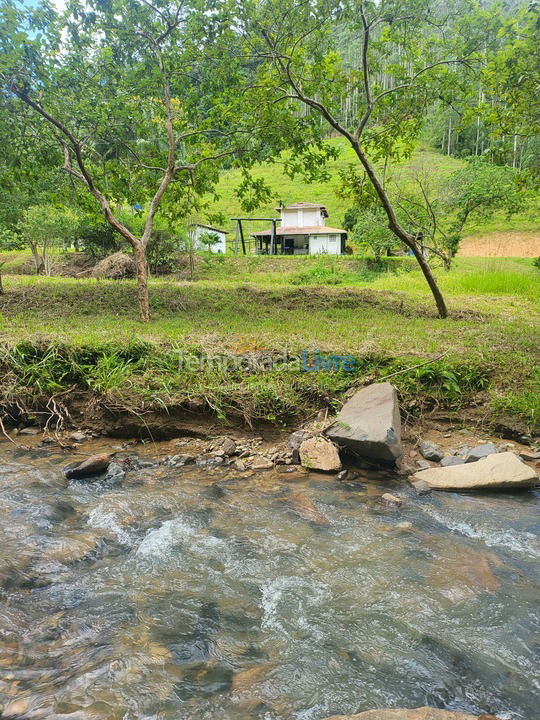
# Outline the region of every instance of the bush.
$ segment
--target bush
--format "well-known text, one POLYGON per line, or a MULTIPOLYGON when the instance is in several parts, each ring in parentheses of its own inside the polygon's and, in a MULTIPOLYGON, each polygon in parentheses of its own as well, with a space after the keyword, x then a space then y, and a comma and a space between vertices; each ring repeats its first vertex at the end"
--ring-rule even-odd
POLYGON ((18 233, 12 230, 6 228, 0 230, 0 251, 7 251, 20 250, 26 248, 26 243, 23 237, 18 233))
POLYGON ((89 216, 85 216, 80 223, 78 235, 78 241, 80 248, 94 257, 103 257, 118 252, 127 244, 123 237, 116 233, 113 229, 107 222, 100 220, 98 222, 93 218, 89 216))

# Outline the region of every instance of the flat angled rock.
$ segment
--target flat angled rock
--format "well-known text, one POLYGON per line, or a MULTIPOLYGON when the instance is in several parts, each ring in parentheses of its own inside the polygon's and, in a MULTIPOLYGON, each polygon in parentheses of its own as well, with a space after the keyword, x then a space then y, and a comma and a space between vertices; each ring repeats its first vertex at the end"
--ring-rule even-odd
POLYGON ((412 484, 420 483, 435 490, 452 491, 468 491, 530 488, 539 480, 534 470, 526 465, 512 452, 491 454, 485 458, 474 463, 443 467, 436 467, 417 472, 409 479, 412 484))
POLYGON ((394 464, 403 453, 401 445, 401 424, 397 394, 395 388, 389 383, 378 383, 366 387, 357 392, 343 407, 338 415, 334 424, 326 431, 326 435, 338 444, 344 446, 359 456, 371 458, 385 463, 394 464))
POLYGON ((495 716, 485 714, 478 716, 467 713, 451 711, 427 707, 420 707, 422 708, 410 709, 371 710, 352 715, 342 716, 334 716, 325 720, 498 720, 495 716))

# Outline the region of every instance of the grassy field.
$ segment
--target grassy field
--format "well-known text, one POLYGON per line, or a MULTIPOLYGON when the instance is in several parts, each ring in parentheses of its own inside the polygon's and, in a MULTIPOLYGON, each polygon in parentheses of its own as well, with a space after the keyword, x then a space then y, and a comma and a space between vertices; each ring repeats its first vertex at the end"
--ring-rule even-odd
MULTIPOLYGON (((276 207, 281 201, 285 204, 298 201, 320 202, 326 205, 329 213, 328 225, 341 228, 345 212, 353 204, 350 199, 340 197, 336 191, 339 186, 339 173, 350 165, 357 166, 357 161, 351 148, 343 138, 332 138, 328 141, 340 150, 337 159, 328 163, 329 180, 325 182, 305 183, 298 176, 293 180, 284 173, 284 164, 278 160, 272 164, 256 167, 253 173, 256 178, 263 178, 272 190, 272 200, 255 212, 247 213, 242 210, 235 191, 241 180, 241 173, 237 170, 231 170, 223 173, 217 188, 218 200, 211 202, 211 212, 223 213, 225 228, 232 230, 234 225, 229 218, 248 215, 262 217, 276 217, 276 207)), ((462 166, 464 161, 426 149, 419 149, 410 160, 392 170, 393 179, 406 179, 418 172, 428 172, 436 183, 462 166)), ((497 231, 519 231, 536 230, 540 228, 538 205, 529 210, 509 218, 502 213, 497 213, 466 228, 466 235, 472 235, 497 231)), ((253 223, 252 231, 261 229, 269 223, 253 223)))
POLYGON ((348 388, 446 354, 438 361, 394 376, 407 412, 416 413, 436 406, 457 413, 476 404, 485 420, 496 424, 504 417, 525 431, 538 431, 540 415, 540 381, 538 335, 540 324, 540 274, 529 260, 461 259, 451 273, 440 272, 440 283, 448 298, 451 318, 438 320, 423 280, 408 258, 388 260, 382 270, 356 258, 224 258, 200 263, 196 282, 160 278, 151 281, 152 322, 145 326, 136 321, 134 282, 9 275, 4 279, 6 293, 1 300, 0 337, 2 342, 1 387, 4 408, 16 400, 30 407, 53 394, 75 388, 88 390, 102 401, 130 408, 207 407, 220 417, 229 414, 281 422, 305 416, 321 407, 334 407, 348 388), (295 360, 301 353, 352 354, 357 358, 356 371, 304 372, 295 360), (208 355, 272 363, 271 368, 216 365, 200 360, 208 355), (199 359, 192 368, 181 365, 179 361, 186 352, 199 359))

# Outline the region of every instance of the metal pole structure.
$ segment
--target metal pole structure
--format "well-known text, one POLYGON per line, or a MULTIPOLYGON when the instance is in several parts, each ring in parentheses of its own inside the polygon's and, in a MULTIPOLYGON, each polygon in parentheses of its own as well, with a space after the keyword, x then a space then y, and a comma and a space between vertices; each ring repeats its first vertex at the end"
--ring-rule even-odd
POLYGON ((240 236, 242 244, 243 254, 246 255, 246 251, 245 240, 243 230, 242 221, 243 220, 239 219, 238 224, 240 232, 240 236))
POLYGON ((239 232, 239 220, 237 220, 235 232, 235 238, 234 255, 237 256, 238 252, 239 232))
POLYGON ((272 220, 272 230, 270 246, 270 256, 274 255, 275 244, 276 228, 276 220, 272 220))

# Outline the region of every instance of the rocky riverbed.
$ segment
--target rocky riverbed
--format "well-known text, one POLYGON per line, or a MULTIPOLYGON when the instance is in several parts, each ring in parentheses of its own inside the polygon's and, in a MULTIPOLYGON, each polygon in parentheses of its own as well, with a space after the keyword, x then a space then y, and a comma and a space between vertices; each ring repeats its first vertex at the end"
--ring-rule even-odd
MULTIPOLYGON (((1 443, 0 487, 1 515, 0 577, 3 611, 0 621, 0 700, 4 717, 84 720, 207 719, 315 720, 377 708, 414 708, 424 705, 472 714, 494 713, 504 720, 531 720, 537 711, 539 630, 537 609, 540 553, 539 491, 472 496, 449 493, 418 494, 399 473, 359 466, 342 474, 313 472, 294 464, 287 442, 250 435, 197 440, 186 438, 161 444, 113 441, 70 433, 55 439, 23 432, 16 440, 23 446, 1 443), (107 471, 92 479, 66 479, 63 467, 97 454, 114 455, 107 471)), ((417 449, 405 447, 407 463, 417 449)))

